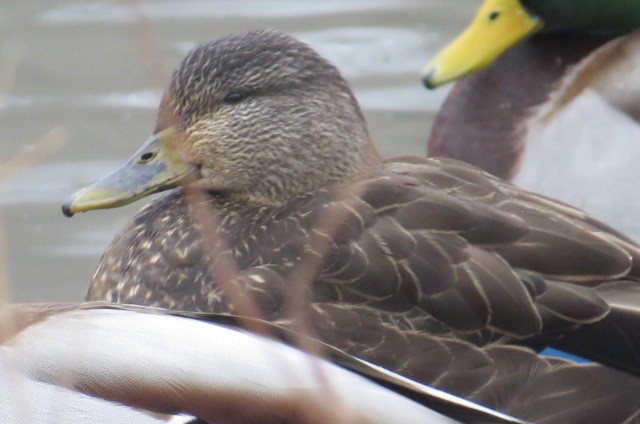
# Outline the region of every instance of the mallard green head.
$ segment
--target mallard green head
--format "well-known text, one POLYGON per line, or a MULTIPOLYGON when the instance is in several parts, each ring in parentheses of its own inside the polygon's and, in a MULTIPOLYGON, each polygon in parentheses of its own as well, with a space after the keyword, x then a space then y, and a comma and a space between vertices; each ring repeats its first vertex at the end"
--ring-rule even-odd
POLYGON ((156 127, 152 136, 121 169, 75 194, 63 207, 63 212, 69 216, 82 211, 120 206, 145 196, 189 181, 208 190, 246 202, 279 204, 342 179, 379 162, 380 158, 372 145, 358 104, 338 70, 308 46, 292 37, 275 31, 268 30, 228 36, 197 47, 188 54, 174 73, 162 97, 156 127))
POLYGON ((473 21, 463 33, 437 55, 422 71, 424 84, 429 88, 434 88, 470 74, 487 66, 506 51, 521 41, 539 32, 562 32, 578 34, 621 34, 640 27, 640 5, 637 0, 485 0, 473 21))

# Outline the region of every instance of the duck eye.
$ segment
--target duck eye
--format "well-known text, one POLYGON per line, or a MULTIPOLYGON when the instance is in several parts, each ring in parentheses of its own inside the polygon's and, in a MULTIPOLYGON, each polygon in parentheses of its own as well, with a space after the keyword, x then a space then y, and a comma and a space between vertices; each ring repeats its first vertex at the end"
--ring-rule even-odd
POLYGON ((138 163, 143 163, 147 162, 153 158, 157 154, 154 152, 146 152, 139 157, 138 163))
POLYGON ((494 21, 500 16, 500 12, 498 11, 492 11, 488 16, 489 21, 494 21))
POLYGON ((243 95, 239 93, 235 92, 233 92, 228 94, 224 97, 223 102, 229 104, 234 104, 238 103, 243 99, 243 95))

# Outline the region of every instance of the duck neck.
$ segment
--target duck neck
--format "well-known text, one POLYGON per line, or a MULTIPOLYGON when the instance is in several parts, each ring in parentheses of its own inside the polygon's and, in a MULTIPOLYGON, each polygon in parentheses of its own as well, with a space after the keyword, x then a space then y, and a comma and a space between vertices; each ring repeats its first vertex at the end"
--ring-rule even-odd
POLYGON ((504 179, 510 179, 515 176, 523 151, 528 129, 527 120, 539 105, 544 103, 555 89, 567 68, 576 63, 610 39, 609 37, 590 37, 554 34, 537 36, 510 50, 490 66, 456 83, 436 118, 429 143, 428 154, 432 156, 450 157, 470 163, 504 179))
POLYGON ((521 0, 524 7, 532 14, 542 19, 545 25, 544 32, 578 32, 584 34, 619 35, 640 27, 640 8, 637 0, 561 0, 521 0))

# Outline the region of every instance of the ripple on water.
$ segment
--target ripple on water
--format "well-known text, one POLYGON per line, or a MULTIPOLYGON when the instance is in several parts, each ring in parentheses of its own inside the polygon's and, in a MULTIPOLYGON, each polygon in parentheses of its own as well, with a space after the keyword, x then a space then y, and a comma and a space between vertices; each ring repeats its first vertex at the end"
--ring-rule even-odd
POLYGON ((155 110, 158 106, 161 94, 158 90, 140 90, 127 93, 122 93, 116 92, 100 94, 101 93, 92 93, 85 95, 31 95, 27 96, 13 95, 0 95, 0 104, 14 111, 17 109, 26 109, 43 106, 48 107, 62 107, 79 108, 96 107, 145 109, 155 110))
MULTIPOLYGON (((338 15, 348 12, 369 11, 373 9, 390 9, 398 6, 387 0, 330 0, 311 2, 283 0, 238 0, 223 2, 214 2, 202 0, 178 1, 158 1, 141 4, 141 10, 147 18, 154 21, 194 19, 221 19, 233 17, 260 18, 293 18, 311 16, 338 15)), ((137 18, 131 6, 126 3, 102 2, 90 2, 88 3, 59 5, 40 13, 38 20, 44 23, 54 25, 62 25, 72 23, 102 23, 109 24, 134 22, 137 18)))

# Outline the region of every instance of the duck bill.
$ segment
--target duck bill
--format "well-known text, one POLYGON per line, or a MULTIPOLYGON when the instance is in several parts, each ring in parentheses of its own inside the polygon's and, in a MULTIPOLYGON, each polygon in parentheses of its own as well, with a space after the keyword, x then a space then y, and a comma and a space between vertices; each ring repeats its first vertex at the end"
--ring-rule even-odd
POLYGON ((470 74, 484 68, 517 43, 539 31, 543 25, 540 19, 530 14, 522 5, 519 0, 486 0, 471 23, 463 33, 439 53, 422 71, 423 82, 426 87, 432 89, 470 74))
POLYGON ((192 179, 198 171, 197 167, 186 160, 185 156, 175 141, 175 131, 172 127, 150 137, 121 168, 73 194, 67 202, 61 207, 65 216, 70 217, 77 213, 97 209, 116 208, 133 202, 148 195, 175 187, 192 179))

